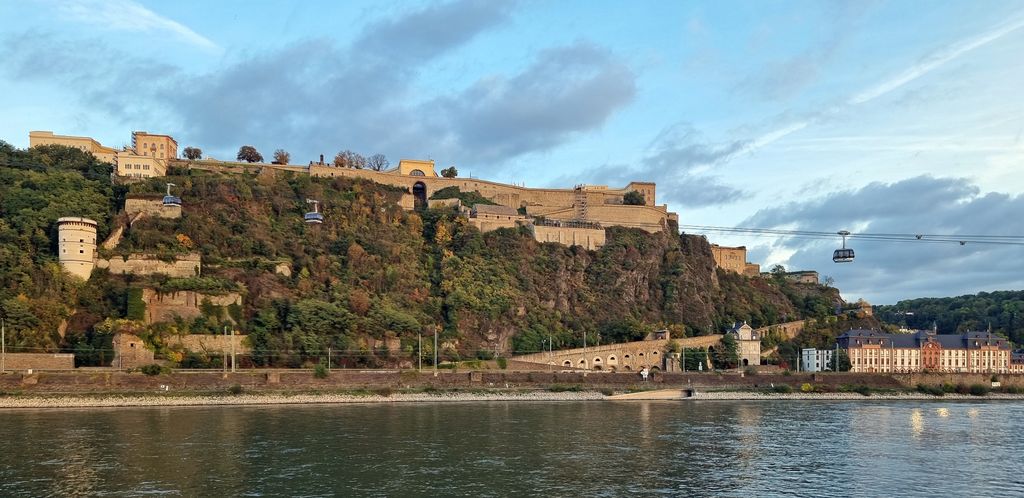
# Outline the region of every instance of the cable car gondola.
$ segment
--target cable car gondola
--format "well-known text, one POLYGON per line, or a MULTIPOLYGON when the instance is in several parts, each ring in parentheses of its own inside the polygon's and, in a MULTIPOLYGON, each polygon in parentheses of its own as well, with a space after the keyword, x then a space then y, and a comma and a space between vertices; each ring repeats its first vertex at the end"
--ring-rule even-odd
POLYGON ((843 230, 837 233, 843 237, 843 245, 841 249, 836 249, 833 254, 833 261, 836 263, 842 263, 853 262, 855 257, 854 250, 851 248, 847 248, 845 244, 846 237, 850 235, 850 232, 843 230))
POLYGON ((307 198, 306 202, 313 205, 313 211, 305 213, 304 217, 304 221, 308 224, 323 224, 324 216, 318 211, 318 207, 319 201, 308 199, 307 198))
POLYGON ((162 202, 164 206, 173 207, 181 207, 182 203, 180 198, 171 194, 171 187, 176 186, 175 184, 171 183, 167 183, 167 191, 164 197, 162 202))

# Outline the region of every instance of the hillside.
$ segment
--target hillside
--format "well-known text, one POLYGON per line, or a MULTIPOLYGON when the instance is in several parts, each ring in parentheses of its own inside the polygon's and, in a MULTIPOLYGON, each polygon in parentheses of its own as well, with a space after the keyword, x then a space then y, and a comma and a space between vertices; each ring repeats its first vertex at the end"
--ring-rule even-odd
POLYGON ((75 350, 86 362, 104 363, 111 333, 123 329, 138 334, 164 354, 163 341, 170 334, 219 332, 230 321, 250 335, 256 364, 297 365, 323 354, 328 347, 342 352, 339 361, 356 365, 383 365, 414 350, 419 333, 430 337, 437 328, 446 357, 477 355, 479 350, 538 351, 550 336, 557 347, 579 346, 585 330, 589 344, 638 339, 654 328, 668 327, 677 335, 701 335, 721 331, 727 324, 743 319, 756 326, 805 317, 827 315, 840 300, 836 289, 738 275, 715 269, 708 242, 700 236, 648 233, 635 229, 609 228, 607 245, 597 251, 536 242, 525 230, 502 229, 482 234, 449 209, 406 213, 396 203, 402 191, 362 180, 316 178, 292 173, 227 175, 200 171, 169 171, 170 176, 122 186, 111 183, 109 166, 75 150, 53 146, 22 152, 0 142, 0 302, 8 318, 8 344, 26 350, 75 350), (99 253, 101 257, 145 253, 166 259, 197 250, 202 256, 203 277, 184 278, 116 276, 98 268, 85 284, 59 271, 55 220, 61 216, 86 216, 98 221, 100 241, 128 218, 122 211, 125 194, 159 194, 170 181, 185 204, 181 219, 141 218, 129 228, 117 248, 99 253), (139 318, 138 290, 144 286, 163 292, 193 290, 211 294, 240 292, 244 305, 225 314, 205 309, 201 318, 148 325, 106 318, 139 318), (307 198, 319 199, 326 221, 317 227, 303 224, 307 198), (399 339, 402 351, 388 351, 380 346, 386 338, 399 339))

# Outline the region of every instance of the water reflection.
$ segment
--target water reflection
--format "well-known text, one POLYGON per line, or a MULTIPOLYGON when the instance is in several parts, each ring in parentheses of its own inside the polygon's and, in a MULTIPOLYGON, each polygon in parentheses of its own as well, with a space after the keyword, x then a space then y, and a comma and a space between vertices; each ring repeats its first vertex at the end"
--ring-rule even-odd
POLYGON ((1024 412, 1022 403, 894 402, 778 402, 502 403, 258 407, 1 412, 0 436, 6 442, 0 455, 0 496, 137 494, 218 495, 566 495, 689 494, 735 496, 792 494, 805 495, 922 495, 940 490, 951 495, 1024 494, 1014 461, 1024 441, 1014 424, 1024 412), (943 479, 944 470, 952 467, 965 479, 943 479))

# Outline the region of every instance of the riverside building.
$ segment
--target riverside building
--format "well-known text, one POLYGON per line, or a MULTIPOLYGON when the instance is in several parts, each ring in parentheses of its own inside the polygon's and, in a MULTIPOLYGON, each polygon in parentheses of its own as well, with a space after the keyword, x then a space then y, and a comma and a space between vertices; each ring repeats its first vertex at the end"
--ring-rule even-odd
POLYGON ((905 373, 925 371, 959 373, 1008 373, 1012 371, 1010 345, 1006 339, 989 332, 968 332, 961 334, 937 334, 930 331, 921 331, 905 334, 890 334, 875 330, 849 330, 838 338, 839 347, 847 351, 853 372, 888 373, 905 373))

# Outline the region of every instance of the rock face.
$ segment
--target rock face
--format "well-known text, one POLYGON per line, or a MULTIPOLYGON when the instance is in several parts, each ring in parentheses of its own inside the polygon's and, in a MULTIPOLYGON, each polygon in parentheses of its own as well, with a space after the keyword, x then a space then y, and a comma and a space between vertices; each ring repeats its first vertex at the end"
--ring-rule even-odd
MULTIPOLYGON (((194 291, 181 291, 170 293, 160 293, 150 288, 145 288, 142 295, 142 299, 146 307, 146 324, 172 321, 177 317, 187 320, 195 319, 203 314, 204 301, 210 306, 224 308, 233 304, 241 306, 242 302, 241 294, 229 293, 221 295, 209 295, 194 291)), ((220 313, 226 319, 231 320, 229 313, 220 313)))

